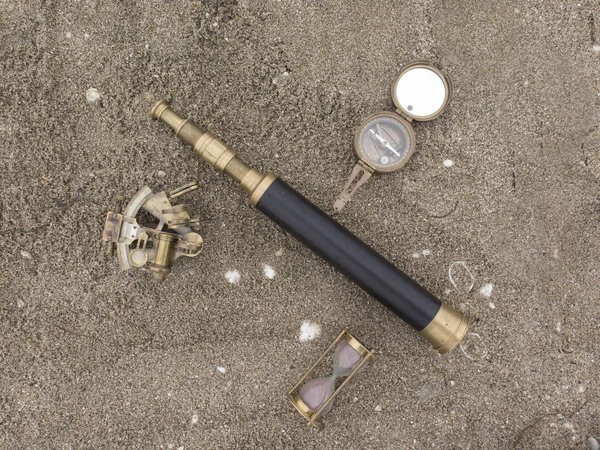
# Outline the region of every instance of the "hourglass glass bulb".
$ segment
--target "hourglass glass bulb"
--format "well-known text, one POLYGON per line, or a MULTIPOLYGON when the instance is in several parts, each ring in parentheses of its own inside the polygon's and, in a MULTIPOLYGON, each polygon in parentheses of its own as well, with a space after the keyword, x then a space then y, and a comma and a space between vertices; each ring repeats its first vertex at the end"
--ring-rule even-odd
POLYGON ((362 358, 362 355, 355 350, 346 340, 341 340, 336 347, 334 355, 334 376, 339 377, 344 377, 350 374, 354 368, 358 365, 362 358))
MULTIPOLYGON (((330 378, 317 378, 319 379, 314 379, 306 383, 300 390, 299 395, 302 400, 311 410, 314 414, 318 410, 333 393, 335 386, 334 379, 330 378)), ((331 409, 333 405, 332 401, 323 412, 321 415, 327 414, 331 409)))

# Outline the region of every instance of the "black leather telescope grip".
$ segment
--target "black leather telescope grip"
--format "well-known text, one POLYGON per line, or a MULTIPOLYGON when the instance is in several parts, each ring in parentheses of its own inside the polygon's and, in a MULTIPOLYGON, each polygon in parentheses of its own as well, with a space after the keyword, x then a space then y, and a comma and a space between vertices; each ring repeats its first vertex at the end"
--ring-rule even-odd
POLYGON ((372 296, 390 309, 413 327, 420 331, 428 325, 439 311, 442 302, 401 271, 283 181, 277 178, 261 196, 256 206, 259 210, 286 230, 372 296))

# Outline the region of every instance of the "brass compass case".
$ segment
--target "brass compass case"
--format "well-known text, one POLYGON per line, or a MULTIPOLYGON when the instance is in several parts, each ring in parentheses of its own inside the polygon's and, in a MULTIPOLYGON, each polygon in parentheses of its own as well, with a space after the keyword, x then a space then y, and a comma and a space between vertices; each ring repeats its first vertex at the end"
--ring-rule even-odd
POLYGON ((408 162, 415 149, 415 137, 413 129, 407 121, 393 112, 381 112, 369 116, 360 126, 354 137, 354 152, 357 158, 365 163, 377 173, 388 173, 398 170, 408 162), (394 149, 385 153, 381 151, 380 146, 385 150, 394 149))
POLYGON ((403 167, 414 153, 415 147, 415 136, 410 121, 429 121, 440 115, 450 101, 452 90, 449 79, 437 68, 426 62, 415 62, 405 67, 401 72, 392 86, 391 93, 396 110, 377 113, 370 116, 359 127, 354 138, 354 153, 358 160, 342 192, 334 204, 334 209, 339 212, 352 198, 357 189, 368 180, 373 173, 391 173, 403 167))

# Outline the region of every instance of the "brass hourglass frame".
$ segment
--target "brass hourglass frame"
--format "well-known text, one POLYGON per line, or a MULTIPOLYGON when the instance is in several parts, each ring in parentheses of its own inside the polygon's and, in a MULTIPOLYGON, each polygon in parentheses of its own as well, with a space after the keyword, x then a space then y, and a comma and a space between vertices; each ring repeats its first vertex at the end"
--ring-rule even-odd
POLYGON ((321 418, 322 413, 340 392, 349 382, 370 360, 375 359, 373 350, 368 349, 357 339, 349 333, 349 329, 345 328, 304 375, 300 379, 292 389, 288 392, 287 397, 298 411, 308 421, 307 425, 322 429, 323 425, 321 418), (362 360, 343 381, 340 385, 315 413, 304 403, 304 401, 300 398, 299 391, 302 386, 323 360, 336 346, 343 338, 355 351, 361 355, 362 360))

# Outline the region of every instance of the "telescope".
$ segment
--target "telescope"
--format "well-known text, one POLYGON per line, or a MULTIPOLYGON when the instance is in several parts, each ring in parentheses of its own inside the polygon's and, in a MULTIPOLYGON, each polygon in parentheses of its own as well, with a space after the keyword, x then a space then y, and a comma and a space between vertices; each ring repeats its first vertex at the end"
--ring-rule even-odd
POLYGON ((264 174, 248 165, 227 145, 211 133, 203 130, 191 120, 180 115, 164 100, 159 100, 152 109, 152 117, 163 122, 173 129, 177 137, 192 147, 194 152, 211 166, 231 177, 249 194, 251 204, 373 297, 391 310, 420 333, 440 354, 446 354, 457 346, 467 332, 469 320, 465 315, 442 302, 328 215, 313 204, 284 181, 272 173, 264 174))

